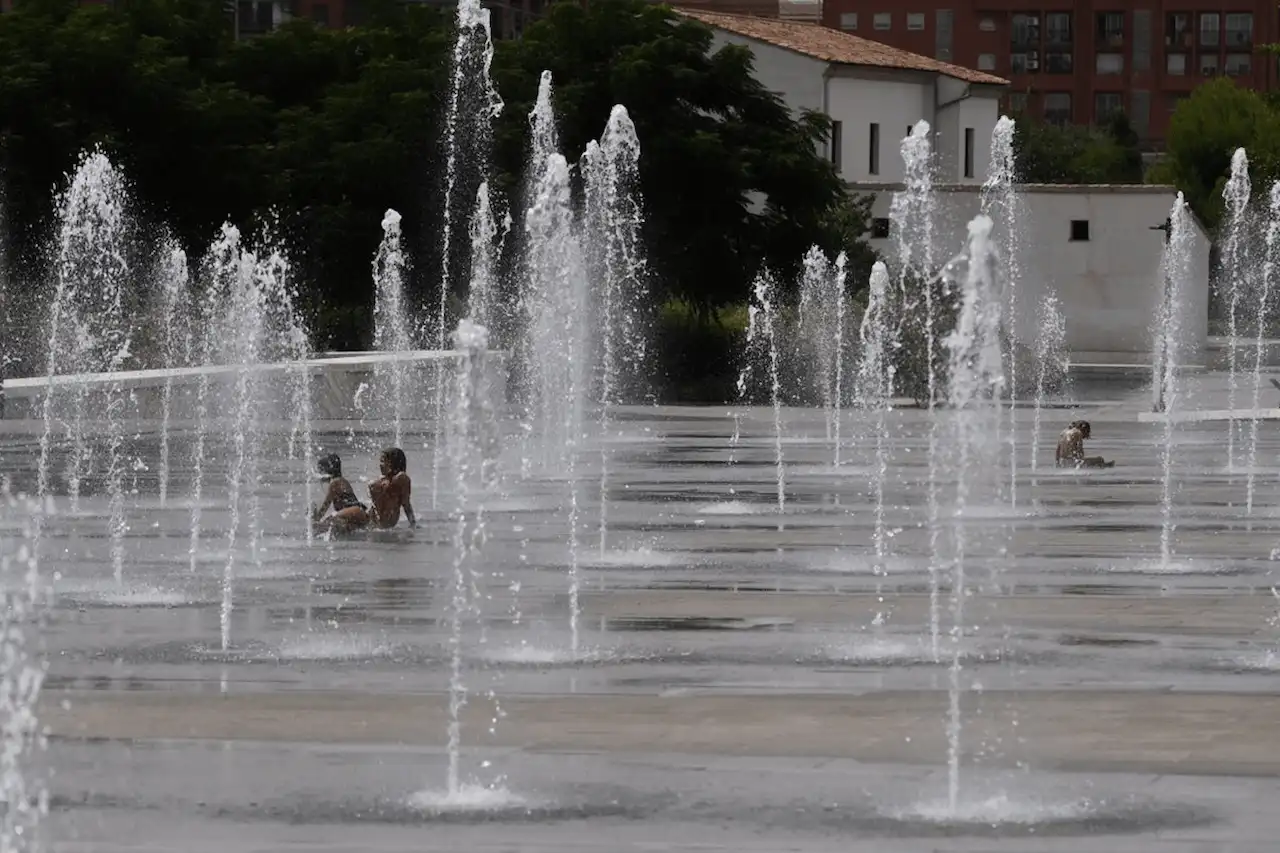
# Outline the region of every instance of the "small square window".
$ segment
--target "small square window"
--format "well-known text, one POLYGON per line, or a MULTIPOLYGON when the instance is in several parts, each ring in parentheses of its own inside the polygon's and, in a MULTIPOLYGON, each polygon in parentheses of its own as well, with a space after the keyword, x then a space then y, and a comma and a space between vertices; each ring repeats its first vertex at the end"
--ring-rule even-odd
POLYGON ((857 30, 858 26, 858 12, 847 12, 840 15, 840 28, 843 30, 857 30))
POLYGON ((873 218, 871 223, 870 236, 871 239, 888 239, 890 235, 890 220, 887 218, 873 218))
POLYGON ((994 71, 996 68, 996 58, 995 54, 989 53, 978 54, 977 65, 978 70, 985 71, 994 71))
POLYGON ((993 17, 984 17, 979 20, 979 30, 986 32, 992 32, 996 31, 996 23, 993 17))
POLYGON ((1089 220, 1071 220, 1070 225, 1070 240, 1074 242, 1080 242, 1089 241, 1090 237, 1089 232, 1089 220))
POLYGON ((1095 70, 1097 74, 1121 74, 1124 70, 1124 54, 1120 53, 1098 53, 1096 57, 1095 70))
POLYGON ((1187 54, 1183 53, 1168 53, 1166 56, 1166 74, 1177 76, 1182 76, 1186 74, 1187 66, 1187 54))
POLYGON ((890 30, 892 25, 892 13, 886 12, 874 13, 873 24, 874 29, 882 31, 890 30))
POLYGON ((924 30, 925 26, 925 17, 924 13, 907 13, 907 30, 924 30))

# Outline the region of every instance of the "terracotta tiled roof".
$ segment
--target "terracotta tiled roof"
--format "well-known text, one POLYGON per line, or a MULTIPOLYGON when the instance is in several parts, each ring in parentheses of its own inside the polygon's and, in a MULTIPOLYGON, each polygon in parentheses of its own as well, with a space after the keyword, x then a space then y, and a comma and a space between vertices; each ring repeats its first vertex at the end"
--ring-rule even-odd
POLYGON ((678 14, 729 32, 835 64, 934 72, 972 83, 1008 86, 1009 81, 999 77, 937 60, 816 24, 770 18, 763 18, 686 8, 675 8, 678 14))

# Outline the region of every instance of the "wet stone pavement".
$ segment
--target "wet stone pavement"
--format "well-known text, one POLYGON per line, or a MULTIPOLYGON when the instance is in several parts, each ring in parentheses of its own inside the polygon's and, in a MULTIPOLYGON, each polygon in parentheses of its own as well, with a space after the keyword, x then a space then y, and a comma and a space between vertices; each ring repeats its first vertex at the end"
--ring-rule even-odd
MULTIPOLYGON (((282 434, 265 437, 257 550, 243 529, 233 553, 229 648, 221 645, 228 455, 212 445, 203 469, 202 532, 191 571, 189 430, 174 432, 168 503, 159 504, 156 424, 139 424, 132 442, 123 584, 112 577, 104 484, 88 479, 78 513, 61 501, 41 547, 54 602, 40 639, 50 666, 38 712, 51 742, 30 777, 47 779, 51 807, 40 832, 49 851, 609 851, 620 850, 829 851, 1271 851, 1280 828, 1280 694, 1272 548, 1280 545, 1280 435, 1274 422, 1262 423, 1254 515, 1245 515, 1245 472, 1227 470, 1223 423, 1178 427, 1172 561, 1160 561, 1161 429, 1116 406, 1085 410, 1095 427, 1091 451, 1119 460, 1114 470, 1079 473, 1052 470, 1052 440, 1068 412, 1048 413, 1036 474, 1029 470, 1031 411, 1019 412, 1017 502, 983 491, 957 522, 950 504, 954 480, 942 479, 944 533, 964 525, 970 586, 960 646, 962 793, 958 811, 947 810, 947 707, 953 647, 947 586, 940 589, 936 658, 931 613, 925 413, 894 412, 886 500, 889 556, 877 574, 865 429, 850 415, 843 467, 835 468, 820 411, 785 411, 786 513, 777 514, 771 411, 741 410, 742 442, 731 449, 734 420, 725 409, 628 409, 608 438, 607 539, 600 545, 600 441, 585 450, 579 467, 577 559, 568 548, 568 487, 564 476, 521 476, 514 442, 502 491, 485 497, 479 604, 463 629, 462 797, 444 802, 453 565, 452 493, 446 472, 433 510, 429 429, 406 437, 421 527, 358 540, 308 543, 298 522, 303 464, 286 459, 282 434), (570 566, 580 579, 579 648, 572 650, 570 566)), ((341 453, 354 482, 368 478, 385 434, 325 423, 315 442, 341 453)), ((22 422, 0 422, 0 466, 17 490, 31 487, 38 433, 22 422)))

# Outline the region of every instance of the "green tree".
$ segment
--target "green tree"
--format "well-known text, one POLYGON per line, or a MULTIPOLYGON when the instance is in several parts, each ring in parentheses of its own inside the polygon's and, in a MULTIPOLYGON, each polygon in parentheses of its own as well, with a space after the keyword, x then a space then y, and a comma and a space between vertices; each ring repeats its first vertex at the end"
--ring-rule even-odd
POLYGON ((1016 124, 1015 147, 1021 180, 1028 183, 1106 184, 1111 183, 1142 183, 1143 167, 1138 137, 1123 112, 1116 112, 1099 128, 1088 128, 1074 125, 1056 126, 1032 118, 1020 118, 1016 124))
POLYGON ((829 120, 813 112, 794 117, 780 99, 753 78, 753 55, 741 45, 713 49, 711 30, 664 7, 637 0, 602 0, 586 6, 570 1, 552 6, 545 18, 527 29, 520 41, 501 44, 495 73, 507 104, 496 136, 499 161, 509 179, 521 173, 527 154, 527 121, 542 70, 551 70, 562 146, 571 160, 602 130, 613 104, 626 104, 641 142, 641 183, 645 201, 651 262, 667 295, 683 299, 705 320, 719 307, 747 299, 750 282, 763 266, 791 279, 804 252, 815 241, 829 251, 849 247, 865 258, 864 227, 851 227, 849 220, 859 215, 832 164, 817 152, 830 131, 829 120))
POLYGON ((1228 78, 1217 78, 1198 87, 1178 107, 1171 120, 1167 137, 1167 153, 1148 178, 1153 182, 1173 184, 1181 190, 1194 211, 1208 227, 1215 228, 1219 222, 1223 211, 1222 190, 1229 175, 1231 159, 1236 149, 1245 147, 1250 157, 1250 172, 1256 186, 1275 177, 1280 163, 1280 123, 1277 112, 1261 94, 1238 86, 1228 78))

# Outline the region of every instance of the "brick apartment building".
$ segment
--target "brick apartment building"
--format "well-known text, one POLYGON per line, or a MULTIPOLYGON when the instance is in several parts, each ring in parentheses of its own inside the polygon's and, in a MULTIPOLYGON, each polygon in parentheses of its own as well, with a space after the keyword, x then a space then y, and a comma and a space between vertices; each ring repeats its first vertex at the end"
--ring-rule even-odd
POLYGON ((1156 143, 1164 137, 1172 110, 1204 79, 1222 74, 1263 92, 1278 87, 1277 60, 1257 50, 1260 45, 1280 42, 1280 13, 1274 0, 948 0, 824 0, 823 24, 959 65, 993 73, 1012 81, 1005 108, 1058 123, 1095 124, 1116 109, 1125 110, 1139 135, 1156 143))

